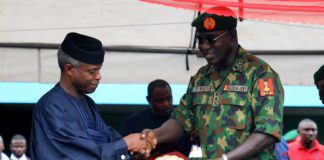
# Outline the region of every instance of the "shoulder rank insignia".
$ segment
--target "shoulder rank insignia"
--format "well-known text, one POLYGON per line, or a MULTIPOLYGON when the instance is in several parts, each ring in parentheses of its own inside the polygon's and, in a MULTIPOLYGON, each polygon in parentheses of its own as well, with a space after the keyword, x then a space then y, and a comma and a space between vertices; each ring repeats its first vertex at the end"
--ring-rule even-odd
POLYGON ((212 106, 218 106, 220 102, 220 94, 218 92, 214 92, 212 104, 212 106))
POLYGON ((266 95, 273 96, 274 94, 273 82, 272 78, 268 78, 267 80, 261 79, 260 78, 259 82, 260 96, 268 96, 266 95))
POLYGON ((248 87, 247 86, 237 85, 229 85, 227 84, 225 85, 223 90, 225 91, 234 92, 247 92, 248 91, 248 87))
POLYGON ((211 86, 197 86, 199 87, 194 87, 192 91, 195 93, 200 92, 210 92, 211 90, 211 86))

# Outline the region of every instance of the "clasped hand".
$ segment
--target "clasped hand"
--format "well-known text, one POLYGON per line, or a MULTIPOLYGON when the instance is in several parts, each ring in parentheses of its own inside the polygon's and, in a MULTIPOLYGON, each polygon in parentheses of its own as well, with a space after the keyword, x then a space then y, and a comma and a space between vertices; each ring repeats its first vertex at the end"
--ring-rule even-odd
POLYGON ((150 154, 150 153, 155 147, 157 143, 157 139, 155 134, 152 130, 146 129, 141 132, 143 133, 138 133, 130 134, 124 138, 125 141, 131 154, 139 154, 144 157, 147 158, 150 154))

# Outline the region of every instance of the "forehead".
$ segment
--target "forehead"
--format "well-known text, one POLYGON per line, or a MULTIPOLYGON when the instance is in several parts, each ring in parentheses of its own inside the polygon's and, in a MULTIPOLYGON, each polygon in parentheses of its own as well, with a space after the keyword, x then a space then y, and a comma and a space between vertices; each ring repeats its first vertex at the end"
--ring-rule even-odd
POLYGON ((213 35, 219 35, 223 33, 225 31, 212 31, 208 32, 197 32, 197 36, 201 37, 213 35))
POLYGON ((301 129, 308 128, 310 128, 317 129, 317 125, 315 123, 311 122, 304 122, 300 125, 301 129))
POLYGON ((12 144, 26 144, 26 141, 22 139, 14 139, 13 141, 12 139, 12 144))
POLYGON ((155 97, 160 96, 167 96, 171 94, 170 88, 167 86, 163 86, 165 87, 155 87, 153 90, 153 94, 151 95, 155 97))
POLYGON ((80 68, 85 69, 100 69, 102 65, 102 64, 95 65, 91 64, 82 63, 80 66, 80 68))

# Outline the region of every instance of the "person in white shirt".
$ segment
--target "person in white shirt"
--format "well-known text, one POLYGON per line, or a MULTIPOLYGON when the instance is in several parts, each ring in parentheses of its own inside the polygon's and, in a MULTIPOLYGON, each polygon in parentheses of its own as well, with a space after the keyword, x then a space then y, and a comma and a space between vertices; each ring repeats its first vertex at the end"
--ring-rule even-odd
POLYGON ((3 152, 4 148, 5 150, 3 139, 1 135, 0 136, 0 160, 9 160, 8 156, 4 153, 3 152))
POLYGON ((19 134, 17 134, 13 136, 10 143, 10 149, 12 153, 10 157, 10 160, 29 160, 31 159, 27 157, 25 153, 27 148, 27 142, 24 136, 19 134))

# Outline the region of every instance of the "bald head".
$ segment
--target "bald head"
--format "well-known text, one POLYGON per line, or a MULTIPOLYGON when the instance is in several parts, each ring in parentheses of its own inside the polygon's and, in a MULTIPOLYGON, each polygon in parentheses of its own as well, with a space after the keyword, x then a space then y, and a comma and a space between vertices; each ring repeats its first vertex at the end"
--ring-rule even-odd
POLYGON ((315 125, 317 129, 317 125, 313 120, 306 118, 308 119, 304 119, 299 122, 298 129, 301 128, 306 124, 311 123, 315 125))
POLYGON ((313 120, 309 119, 304 119, 300 121, 298 127, 298 133, 301 138, 302 143, 307 144, 312 144, 315 139, 317 138, 317 133, 318 133, 317 129, 317 125, 313 120))

